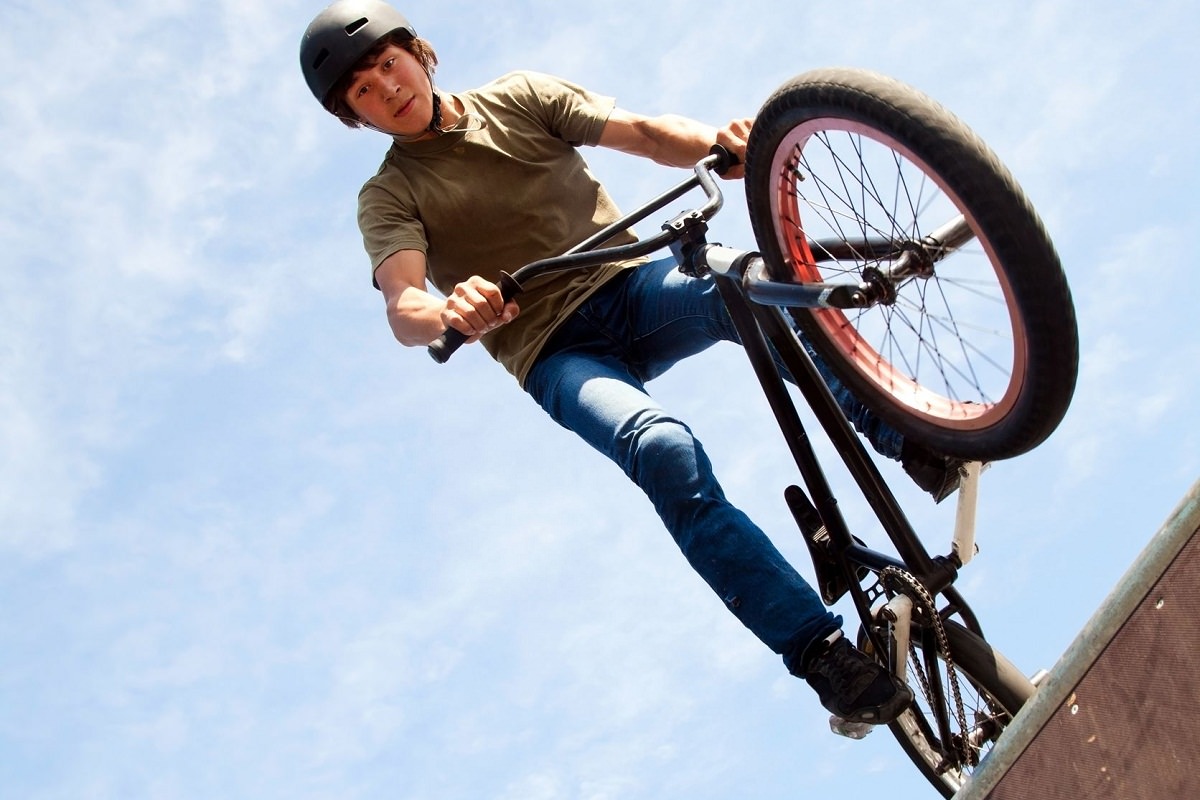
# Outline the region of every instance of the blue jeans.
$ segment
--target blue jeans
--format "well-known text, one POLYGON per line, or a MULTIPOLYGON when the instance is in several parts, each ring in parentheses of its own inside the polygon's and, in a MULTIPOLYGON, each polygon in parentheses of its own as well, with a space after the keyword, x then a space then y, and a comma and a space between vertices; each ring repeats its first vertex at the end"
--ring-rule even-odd
MULTIPOLYGON (((555 420, 615 462, 645 493, 690 564, 742 623, 795 670, 807 645, 839 628, 842 620, 828 611, 802 576, 783 557, 765 533, 726 499, 703 448, 686 424, 661 407, 646 391, 645 384, 680 360, 721 341, 738 342, 738 337, 714 283, 681 275, 670 257, 628 272, 603 287, 560 326, 524 381, 526 390, 555 420)), ((849 417, 881 453, 898 456, 901 437, 871 415, 817 362, 849 417)))

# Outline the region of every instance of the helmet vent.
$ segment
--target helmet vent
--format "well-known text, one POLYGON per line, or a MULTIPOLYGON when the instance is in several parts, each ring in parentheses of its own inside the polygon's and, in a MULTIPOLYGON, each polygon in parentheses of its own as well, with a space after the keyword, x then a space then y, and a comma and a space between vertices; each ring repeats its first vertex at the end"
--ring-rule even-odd
POLYGON ((365 16, 345 26, 346 34, 352 36, 358 31, 369 23, 369 21, 365 16))
POLYGON ((314 70, 319 70, 323 64, 329 57, 330 53, 328 49, 323 48, 314 58, 312 66, 314 70))

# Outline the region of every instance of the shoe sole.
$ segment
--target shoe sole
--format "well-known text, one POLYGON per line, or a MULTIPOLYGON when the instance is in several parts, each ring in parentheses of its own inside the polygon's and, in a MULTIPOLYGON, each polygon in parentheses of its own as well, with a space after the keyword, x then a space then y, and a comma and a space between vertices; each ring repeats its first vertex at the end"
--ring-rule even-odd
POLYGON ((860 709, 851 715, 834 711, 836 715, 850 722, 878 725, 890 724, 900 717, 914 701, 914 695, 911 689, 906 685, 902 685, 887 703, 880 706, 867 709, 860 709))

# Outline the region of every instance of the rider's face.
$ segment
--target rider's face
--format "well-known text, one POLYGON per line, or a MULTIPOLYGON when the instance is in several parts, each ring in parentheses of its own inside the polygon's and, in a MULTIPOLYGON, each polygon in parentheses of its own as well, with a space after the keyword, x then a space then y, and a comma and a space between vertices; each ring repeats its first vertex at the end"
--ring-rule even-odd
POLYGON ((432 118, 432 89, 430 80, 424 69, 413 55, 399 45, 389 44, 372 66, 355 74, 353 82, 346 95, 346 101, 362 121, 383 132, 411 137, 416 137, 426 130, 432 118))

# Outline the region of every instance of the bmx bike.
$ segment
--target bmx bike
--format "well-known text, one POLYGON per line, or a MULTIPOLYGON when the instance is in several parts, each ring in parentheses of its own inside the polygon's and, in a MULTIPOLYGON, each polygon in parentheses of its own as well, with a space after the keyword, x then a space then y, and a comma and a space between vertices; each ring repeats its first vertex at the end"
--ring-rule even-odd
MULTIPOLYGON (((1078 337, 1072 297, 1056 251, 1041 221, 1015 180, 985 144, 951 113, 917 90, 881 75, 853 69, 822 69, 802 74, 780 87, 759 110, 747 147, 745 187, 757 252, 707 242, 707 223, 724 205, 715 177, 733 162, 719 147, 697 165, 688 179, 561 255, 524 266, 499 282, 507 298, 519 293, 523 281, 554 271, 585 268, 671 249, 684 272, 716 283, 800 474, 801 482, 783 492, 809 550, 821 599, 830 606, 849 594, 861 622, 858 646, 911 685, 916 699, 889 728, 923 774, 946 798, 962 787, 1015 714, 1036 690, 1035 684, 986 641, 981 625, 954 582, 974 554, 974 504, 981 464, 1019 456, 1043 442, 1061 422, 1073 395, 1078 368, 1078 337), (860 400, 907 438, 964 461, 957 519, 948 554, 935 556, 926 548, 823 380, 805 341, 860 400), (890 540, 896 556, 872 550, 850 531, 803 425, 789 383, 797 388, 890 540), (607 240, 700 187, 706 202, 669 220, 656 235, 632 244, 604 247, 607 240)), ((452 328, 429 349, 443 363, 463 340, 452 328)))

